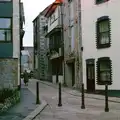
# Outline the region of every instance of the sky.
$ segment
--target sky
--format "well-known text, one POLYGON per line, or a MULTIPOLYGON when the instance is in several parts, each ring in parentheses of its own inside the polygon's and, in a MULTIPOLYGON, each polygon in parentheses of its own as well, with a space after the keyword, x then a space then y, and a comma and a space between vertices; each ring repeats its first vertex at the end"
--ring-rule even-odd
POLYGON ((22 0, 22 1, 24 5, 25 20, 25 27, 24 25, 25 34, 23 40, 23 45, 26 46, 33 46, 33 26, 32 21, 36 18, 38 14, 42 11, 49 5, 55 1, 56 0, 22 0))

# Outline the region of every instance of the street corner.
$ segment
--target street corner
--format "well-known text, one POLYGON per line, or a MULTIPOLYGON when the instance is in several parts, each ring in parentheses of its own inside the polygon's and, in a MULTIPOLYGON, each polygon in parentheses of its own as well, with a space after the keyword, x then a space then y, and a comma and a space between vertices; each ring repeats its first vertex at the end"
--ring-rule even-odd
POLYGON ((40 115, 40 111, 41 113, 47 105, 48 105, 46 101, 44 100, 39 100, 41 101, 39 106, 38 104, 38 107, 25 118, 22 120, 33 120, 39 113, 40 115))

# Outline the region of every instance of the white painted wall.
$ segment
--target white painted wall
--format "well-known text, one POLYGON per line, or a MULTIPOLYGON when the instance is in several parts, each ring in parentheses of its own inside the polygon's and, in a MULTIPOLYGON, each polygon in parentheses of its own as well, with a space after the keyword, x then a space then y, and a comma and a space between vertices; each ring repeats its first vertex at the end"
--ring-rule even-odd
POLYGON ((19 51, 20 53, 20 38, 19 27, 20 29, 19 22, 19 0, 13 0, 13 58, 18 58, 18 86, 20 83, 20 60, 19 57, 20 59, 19 53, 20 55, 19 51))
MULTIPOLYGON (((119 34, 120 28, 119 30, 118 24, 120 21, 120 14, 117 12, 120 11, 120 0, 111 0, 105 3, 99 4, 100 5, 95 5, 95 0, 81 0, 82 12, 82 37, 84 50, 83 51, 83 80, 85 84, 85 90, 86 88, 86 59, 95 58, 95 65, 97 60, 100 57, 110 57, 112 61, 112 69, 113 75, 112 80, 113 78, 113 83, 109 88, 109 89, 120 90, 120 56, 118 52, 120 51, 120 32, 119 34), (97 18, 101 17, 103 16, 109 16, 109 17, 111 20, 111 39, 112 43, 110 48, 100 49, 96 49, 96 24, 97 18)), ((101 86, 96 84, 96 89, 104 89, 104 86, 101 86)), ((95 70, 96 72, 96 69, 95 70)), ((96 77, 96 74, 95 75, 96 77)))
POLYGON ((48 19, 48 33, 52 30, 57 26, 60 25, 60 14, 59 16, 60 7, 58 6, 53 14, 55 14, 55 19, 56 19, 51 25, 50 22, 50 16, 48 19))

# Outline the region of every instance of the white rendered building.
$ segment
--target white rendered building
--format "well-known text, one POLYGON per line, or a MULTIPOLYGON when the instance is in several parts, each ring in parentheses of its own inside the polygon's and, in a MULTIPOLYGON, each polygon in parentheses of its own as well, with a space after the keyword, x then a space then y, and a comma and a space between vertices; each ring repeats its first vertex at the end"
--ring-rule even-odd
POLYGON ((83 82, 85 85, 85 89, 89 91, 102 90, 104 89, 104 84, 109 84, 109 89, 112 90, 120 90, 120 71, 119 67, 120 59, 119 53, 120 49, 119 41, 119 29, 118 24, 120 20, 120 16, 117 11, 120 11, 120 0, 81 0, 81 4, 82 8, 81 7, 82 14, 81 18, 82 30, 82 35, 83 55, 83 82))

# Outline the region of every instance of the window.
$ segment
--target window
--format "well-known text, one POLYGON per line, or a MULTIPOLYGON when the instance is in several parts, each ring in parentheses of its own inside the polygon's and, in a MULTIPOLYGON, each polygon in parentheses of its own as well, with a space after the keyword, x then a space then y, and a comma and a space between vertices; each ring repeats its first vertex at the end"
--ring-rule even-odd
POLYGON ((105 2, 110 1, 108 0, 95 0, 96 2, 96 4, 104 3, 105 2))
POLYGON ((56 20, 55 17, 55 13, 53 13, 50 17, 50 24, 51 24, 56 20))
POLYGON ((109 20, 108 16, 103 16, 105 17, 102 17, 97 20, 96 28, 97 32, 96 30, 97 34, 97 37, 96 35, 97 41, 97 48, 103 48, 110 47, 111 44, 109 43, 111 42, 110 39, 110 18, 109 20))
POLYGON ((46 18, 41 18, 41 20, 44 20, 46 18))
POLYGON ((11 41, 12 39, 12 25, 11 18, 0 18, 0 42, 6 41, 7 42, 11 41))
POLYGON ((109 57, 102 57, 104 58, 99 58, 97 62, 97 80, 98 84, 103 85, 107 83, 107 84, 111 85, 112 83, 112 74, 111 70, 112 72, 111 68, 112 70, 112 65, 111 61, 109 57))

